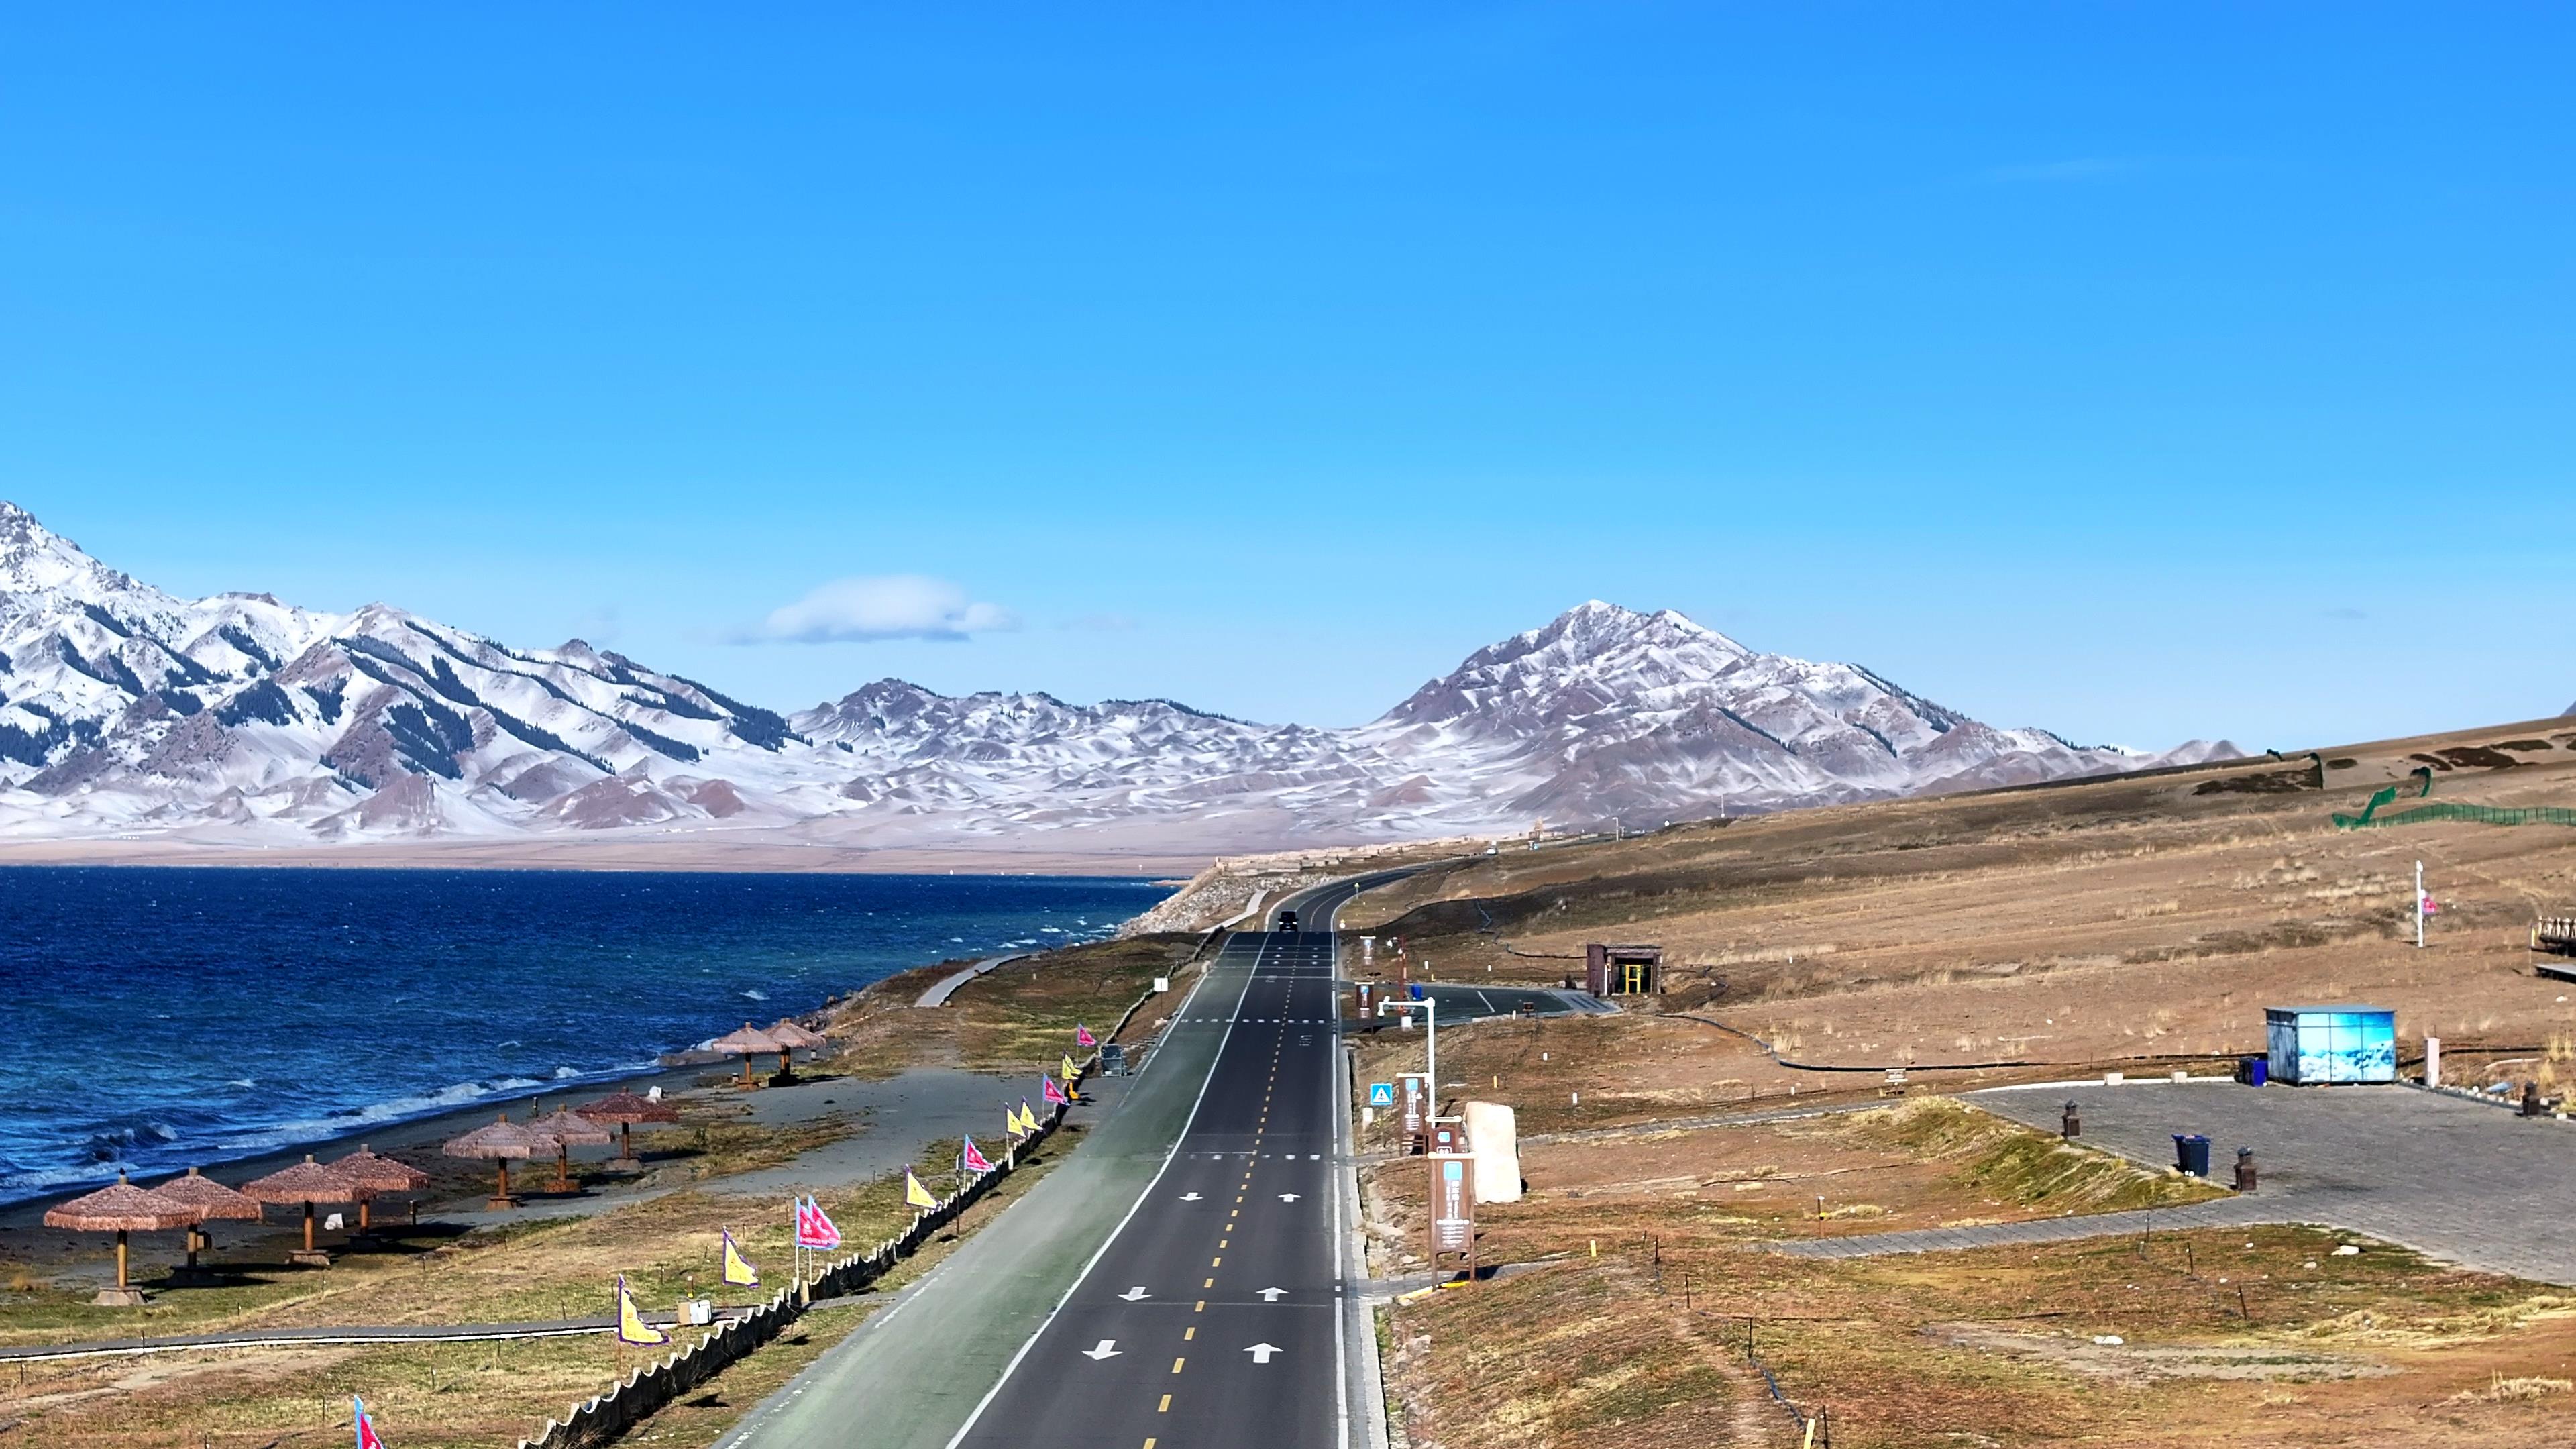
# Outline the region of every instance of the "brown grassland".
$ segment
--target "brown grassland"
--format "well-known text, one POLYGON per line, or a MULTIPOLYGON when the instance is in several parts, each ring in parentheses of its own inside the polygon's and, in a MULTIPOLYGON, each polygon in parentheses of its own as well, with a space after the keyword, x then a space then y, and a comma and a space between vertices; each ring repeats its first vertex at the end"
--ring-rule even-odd
MULTIPOLYGON (((2262 1047, 2264 1005, 2361 999, 2395 1008, 2407 1061, 2427 1032, 2444 1037, 2446 1072, 2562 1087, 2576 1035, 2575 989, 2535 975, 2526 935, 2534 915, 2576 913, 2576 829, 2451 823, 2336 830, 2373 790, 2431 772, 2434 799, 2507 806, 2576 804, 2576 722, 2555 721, 2184 772, 1679 826, 1624 842, 1500 853, 1432 869, 1353 903, 1344 929, 1401 938, 1414 974, 1449 982, 1552 982, 1578 972, 1585 941, 1656 942, 1668 953, 1664 993, 1612 1018, 1490 1021, 1441 1031, 1446 1095, 1511 1103, 1522 1131, 1523 1201, 1479 1208, 1480 1254, 1532 1269, 1398 1303, 1385 1326, 1390 1392, 1415 1446, 1798 1444, 1803 1427, 1761 1376, 1799 1407, 1827 1408, 1836 1445, 2541 1444, 2576 1439, 2576 1293, 2430 1262, 2402 1249, 2285 1225, 1829 1262, 1769 1251, 1780 1240, 2105 1211, 2223 1195, 2223 1190, 2033 1133, 1934 1093, 2012 1081, 2218 1067, 2262 1047), (2413 948, 2410 891, 2417 858, 2440 905, 2428 951, 2413 948), (1845 1109, 1785 1120, 1744 1121, 1793 1108, 1845 1109)), ((1376 1272, 1425 1269, 1423 1168, 1385 1160, 1363 1172, 1376 1272)), ((1382 1032, 1359 1047, 1361 1082, 1422 1060, 1419 1035, 1382 1032)), ((1395 1146, 1381 1122, 1361 1142, 1374 1155, 1395 1146)))

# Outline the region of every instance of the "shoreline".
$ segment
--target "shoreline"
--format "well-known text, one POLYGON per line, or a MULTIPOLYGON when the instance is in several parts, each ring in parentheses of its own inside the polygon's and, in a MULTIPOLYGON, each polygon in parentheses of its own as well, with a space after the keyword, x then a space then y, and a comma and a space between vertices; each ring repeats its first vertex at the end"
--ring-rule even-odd
MULTIPOLYGON (((210 1171, 220 1169, 227 1178, 258 1177, 302 1161, 309 1154, 320 1159, 362 1142, 378 1153, 440 1142, 497 1114, 503 1107, 542 1098, 587 1099, 620 1089, 636 1090, 659 1084, 667 1096, 693 1088, 714 1063, 695 1063, 684 1065, 658 1065, 611 1077, 595 1077, 508 1096, 499 1093, 407 1117, 371 1123, 353 1130, 232 1157, 209 1158, 194 1165, 210 1171)), ((49 1187, 36 1196, 0 1203, 0 1231, 39 1226, 44 1211, 55 1204, 94 1190, 98 1183, 49 1187)), ((165 1172, 158 1170, 133 1176, 135 1184, 149 1187, 186 1172, 184 1167, 165 1172)))
MULTIPOLYGON (((627 1089, 640 1092, 658 1084, 668 1096, 702 1087, 704 1077, 738 1074, 738 1058, 708 1051, 701 1042, 651 1050, 651 1060, 577 1076, 495 1088, 462 1102, 432 1103, 418 1111, 371 1120, 338 1130, 235 1153, 212 1147, 181 1165, 140 1168, 130 1163, 100 1162, 98 1176, 47 1184, 22 1195, 0 1195, 0 1231, 35 1226, 47 1208, 115 1182, 118 1172, 129 1173, 134 1182, 148 1187, 185 1173, 191 1167, 249 1178, 361 1143, 380 1151, 440 1140, 526 1103, 558 1099, 567 1104, 627 1089)), ((944 957, 899 968, 857 987, 834 990, 813 1006, 780 1015, 810 1025, 892 981, 939 968, 962 969, 981 957, 944 957)), ((1037 949, 1033 954, 1115 938, 1116 925, 1097 936, 1037 949)), ((467 1085, 453 1083, 409 1095, 423 1099, 467 1085)), ((275 1131, 292 1124, 244 1124, 243 1132, 275 1131)), ((371 1111, 383 1103, 372 1103, 353 1111, 371 1111)))

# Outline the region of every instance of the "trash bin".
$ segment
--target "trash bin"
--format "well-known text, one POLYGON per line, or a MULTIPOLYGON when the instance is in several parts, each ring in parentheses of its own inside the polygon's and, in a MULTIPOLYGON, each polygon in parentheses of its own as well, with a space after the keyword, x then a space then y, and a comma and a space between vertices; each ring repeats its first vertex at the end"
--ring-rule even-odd
POLYGON ((1413 1000, 1424 1000, 1427 994, 1423 985, 1419 983, 1411 983, 1410 988, 1410 995, 1413 1000))
POLYGON ((2240 1060, 2239 1081, 2247 1085, 2258 1086, 2267 1085, 2269 1062, 2268 1056, 2249 1056, 2240 1060))
POLYGON ((2210 1139, 2202 1134, 2175 1134, 2173 1138, 2178 1167, 2182 1172, 2205 1179, 2209 1174, 2210 1139))

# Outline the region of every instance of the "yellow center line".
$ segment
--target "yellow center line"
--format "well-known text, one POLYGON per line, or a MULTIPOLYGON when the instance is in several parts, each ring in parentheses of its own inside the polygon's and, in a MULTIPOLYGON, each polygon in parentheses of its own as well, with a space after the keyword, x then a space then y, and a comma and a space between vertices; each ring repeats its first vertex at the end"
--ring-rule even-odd
POLYGON ((1185 1331, 1185 1341, 1190 1341, 1194 1340, 1195 1334, 1195 1325, 1191 1325, 1185 1331))
POLYGON ((1213 1257, 1211 1263, 1211 1267, 1221 1267, 1221 1256, 1217 1257, 1213 1257))
POLYGON ((1174 1375, 1182 1372, 1185 1363, 1185 1359, 1176 1357, 1171 1371, 1174 1375))
POLYGON ((1204 1281, 1203 1288, 1213 1288, 1213 1278, 1211 1277, 1204 1281))
POLYGON ((1171 1404, 1172 1395, 1168 1393, 1162 1395, 1157 1411, 1159 1413, 1167 1413, 1171 1404))
MULTIPOLYGON (((1195 1303, 1194 1312, 1198 1312, 1203 1313, 1206 1305, 1204 1300, 1200 1300, 1195 1303)), ((1212 1286, 1212 1280, 1210 1280, 1210 1286, 1212 1286)))

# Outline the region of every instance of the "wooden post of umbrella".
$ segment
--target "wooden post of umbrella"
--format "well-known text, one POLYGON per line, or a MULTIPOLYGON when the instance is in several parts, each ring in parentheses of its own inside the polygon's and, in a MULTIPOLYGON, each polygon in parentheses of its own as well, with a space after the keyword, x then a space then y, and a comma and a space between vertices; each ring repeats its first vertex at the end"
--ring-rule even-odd
POLYGON ((740 1056, 743 1060, 742 1087, 747 1090, 755 1089, 758 1085, 754 1078, 751 1059, 754 1055, 782 1052, 783 1048, 776 1040, 746 1022, 740 1030, 715 1039, 710 1045, 718 1052, 740 1056))
POLYGON ((792 1051, 799 1048, 816 1049, 828 1045, 828 1038, 805 1027, 791 1019, 783 1018, 765 1031, 780 1046, 780 1071, 778 1080, 782 1083, 794 1080, 792 1065, 792 1051))
POLYGON ((504 1212, 519 1204, 510 1191, 508 1162, 513 1158, 524 1159, 552 1145, 549 1140, 509 1121, 505 1111, 497 1117, 495 1122, 444 1143, 441 1152, 454 1157, 492 1160, 497 1166, 496 1191, 487 1203, 487 1210, 504 1212))
POLYGON ((161 1231, 194 1226, 203 1216, 196 1207, 129 1184, 121 1171, 116 1184, 59 1205, 43 1214, 45 1226, 78 1231, 115 1232, 116 1284, 92 1298, 96 1306, 140 1307, 146 1296, 130 1285, 128 1234, 133 1231, 161 1231))
POLYGON ((573 1145, 605 1145, 615 1140, 614 1134, 573 1110, 561 1109, 552 1114, 534 1118, 527 1124, 528 1130, 552 1141, 557 1149, 557 1167, 553 1191, 567 1193, 575 1189, 569 1175, 569 1147, 573 1145))
POLYGON ((187 1229, 185 1267, 173 1276, 175 1282, 203 1283, 206 1276, 198 1262, 199 1252, 213 1245, 202 1224, 220 1219, 258 1222, 264 1215, 258 1201, 202 1175, 194 1166, 183 1176, 154 1187, 155 1194, 199 1209, 200 1223, 187 1229))
POLYGON ((317 1204, 358 1203, 372 1196, 372 1192, 307 1155, 303 1162, 244 1184, 242 1193, 264 1204, 301 1205, 303 1222, 302 1248, 289 1254, 289 1262, 296 1266, 329 1267, 332 1258, 315 1243, 315 1209, 317 1204))
MULTIPOLYGON (((356 1151, 337 1159, 328 1166, 372 1194, 417 1192, 428 1185, 429 1177, 426 1172, 394 1159, 373 1153, 363 1142, 356 1151)), ((362 1198, 358 1202, 360 1235, 372 1233, 369 1199, 362 1198)))
POLYGON ((637 1171, 642 1166, 632 1150, 631 1131, 634 1125, 675 1125, 680 1119, 676 1110, 667 1103, 622 1090, 607 1097, 575 1108, 576 1114, 595 1123, 619 1125, 620 1156, 609 1165, 624 1171, 637 1171))

